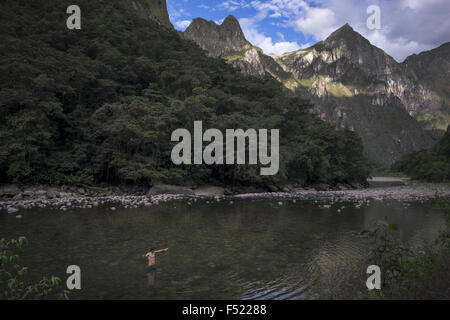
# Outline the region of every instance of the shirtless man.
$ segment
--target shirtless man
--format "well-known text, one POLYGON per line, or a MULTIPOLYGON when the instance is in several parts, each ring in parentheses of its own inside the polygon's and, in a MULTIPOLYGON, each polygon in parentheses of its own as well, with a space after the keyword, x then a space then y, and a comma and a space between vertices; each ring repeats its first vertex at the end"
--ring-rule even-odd
POLYGON ((152 271, 156 269, 155 265, 155 261, 156 253, 159 253, 168 251, 168 248, 159 250, 157 250, 154 248, 151 249, 150 248, 148 253, 144 255, 148 260, 148 271, 152 271))

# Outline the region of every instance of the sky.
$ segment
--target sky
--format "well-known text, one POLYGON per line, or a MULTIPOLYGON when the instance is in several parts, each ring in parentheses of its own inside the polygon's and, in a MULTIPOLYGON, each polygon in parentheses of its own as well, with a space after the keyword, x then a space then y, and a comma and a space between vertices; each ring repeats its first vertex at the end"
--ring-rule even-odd
POLYGON ((239 20, 247 40, 259 47, 267 54, 273 53, 278 55, 308 47, 324 39, 331 33, 346 23, 350 24, 354 29, 365 37, 374 45, 378 46, 401 63, 409 55, 435 48, 446 42, 450 42, 450 0, 167 0, 168 9, 170 18, 175 28, 182 31, 186 29, 194 18, 201 17, 208 20, 212 20, 219 24, 230 14, 234 16, 239 20), (376 4, 380 9, 380 22, 379 29, 368 28, 367 20, 373 17, 373 12, 367 13, 368 7, 376 4))

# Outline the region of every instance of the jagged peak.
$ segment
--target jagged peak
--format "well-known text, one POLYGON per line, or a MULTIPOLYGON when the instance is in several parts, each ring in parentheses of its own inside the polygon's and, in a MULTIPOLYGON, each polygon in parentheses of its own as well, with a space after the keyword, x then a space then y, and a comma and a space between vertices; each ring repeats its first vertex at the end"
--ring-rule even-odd
POLYGON ((192 23, 212 23, 215 22, 211 20, 209 21, 203 18, 199 17, 195 18, 192 21, 192 23))
POLYGON ((149 18, 159 24, 171 29, 174 29, 169 17, 166 0, 128 0, 132 9, 140 16, 145 18, 149 18))
POLYGON ((238 25, 240 29, 240 24, 238 20, 232 15, 228 15, 224 20, 222 24, 223 25, 227 25, 229 24, 234 25, 238 25))
POLYGON ((209 52, 210 55, 215 56, 224 56, 233 52, 245 50, 251 47, 251 45, 246 39, 239 22, 234 16, 230 15, 223 20, 223 23, 219 25, 213 21, 207 21, 201 18, 196 18, 183 33, 184 37, 197 43, 200 47, 209 52))
POLYGON ((191 25, 194 25, 193 26, 202 24, 203 25, 214 25, 220 28, 237 28, 241 31, 241 27, 239 21, 232 15, 230 15, 225 18, 221 24, 216 23, 214 20, 209 20, 209 21, 203 18, 199 17, 192 20, 191 25))
POLYGON ((330 35, 325 41, 327 42, 331 40, 343 38, 345 39, 356 38, 363 38, 365 39, 361 34, 356 31, 347 23, 341 27, 330 34, 330 35))

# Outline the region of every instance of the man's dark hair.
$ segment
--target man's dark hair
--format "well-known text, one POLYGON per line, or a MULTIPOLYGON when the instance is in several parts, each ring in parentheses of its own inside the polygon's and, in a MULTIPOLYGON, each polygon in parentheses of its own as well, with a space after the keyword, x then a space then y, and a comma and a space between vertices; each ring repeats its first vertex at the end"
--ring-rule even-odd
POLYGON ((155 251, 157 249, 155 248, 151 248, 147 250, 149 250, 149 252, 155 251))

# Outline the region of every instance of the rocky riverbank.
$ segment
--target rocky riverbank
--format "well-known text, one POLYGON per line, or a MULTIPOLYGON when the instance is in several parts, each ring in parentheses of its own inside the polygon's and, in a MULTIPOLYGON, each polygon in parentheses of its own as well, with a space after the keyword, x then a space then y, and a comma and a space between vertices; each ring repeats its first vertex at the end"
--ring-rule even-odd
POLYGON ((127 186, 94 187, 92 186, 74 186, 50 187, 44 186, 24 187, 20 187, 16 185, 5 185, 0 187, 0 201, 25 202, 36 200, 42 201, 45 200, 66 199, 83 198, 96 198, 137 197, 145 196, 150 197, 158 195, 210 196, 230 196, 242 194, 248 194, 259 193, 257 194, 282 192, 286 193, 293 192, 300 190, 332 191, 357 189, 367 187, 365 183, 355 184, 342 184, 334 186, 323 184, 308 187, 304 187, 297 185, 286 185, 281 187, 272 185, 262 186, 238 186, 232 187, 208 186, 192 186, 192 187, 163 184, 154 184, 149 190, 143 187, 127 186))
POLYGON ((355 202, 355 206, 360 206, 369 201, 375 200, 422 201, 434 198, 437 194, 450 197, 450 184, 435 184, 415 182, 410 182, 402 186, 358 189, 336 190, 318 190, 319 188, 292 188, 274 192, 266 192, 230 194, 230 190, 220 187, 206 186, 193 189, 184 187, 165 185, 156 185, 145 194, 131 194, 117 188, 72 187, 60 188, 21 188, 14 186, 2 187, 0 194, 2 198, 0 202, 0 210, 16 215, 20 218, 20 211, 25 209, 38 208, 50 208, 65 211, 71 208, 92 208, 100 206, 106 206, 106 210, 115 210, 119 207, 129 208, 150 207, 163 202, 185 199, 190 203, 198 199, 209 198, 215 201, 233 201, 233 199, 247 199, 268 198, 277 199, 281 202, 285 200, 293 201, 310 200, 330 203, 341 202, 355 202))

